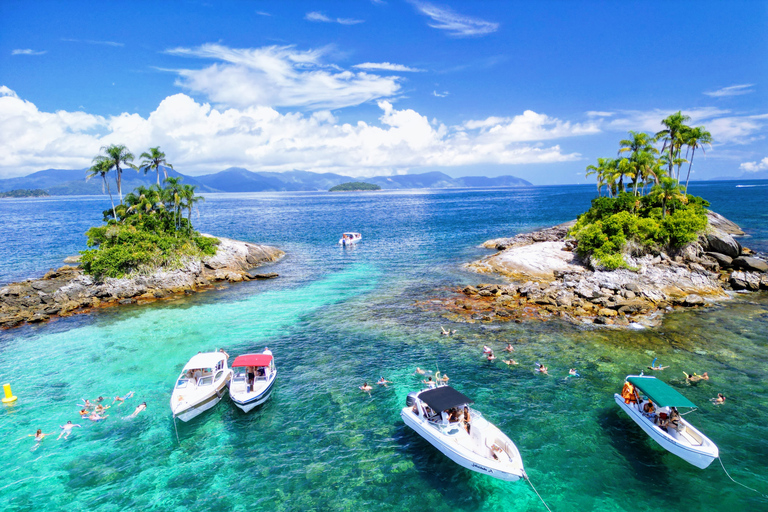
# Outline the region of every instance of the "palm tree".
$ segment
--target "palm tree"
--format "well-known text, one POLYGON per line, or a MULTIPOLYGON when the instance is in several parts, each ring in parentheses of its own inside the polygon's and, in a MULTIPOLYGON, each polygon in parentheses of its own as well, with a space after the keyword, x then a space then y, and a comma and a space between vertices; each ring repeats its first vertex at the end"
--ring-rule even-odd
MULTIPOLYGON (((690 121, 690 117, 686 115, 682 115, 681 111, 667 117, 660 123, 666 128, 656 133, 654 137, 656 141, 661 140, 665 141, 661 152, 663 153, 665 149, 669 151, 669 175, 673 177, 673 167, 675 160, 679 158, 680 151, 684 142, 683 134, 690 129, 685 123, 690 121)), ((679 176, 680 164, 678 164, 678 174, 676 178, 679 184, 679 176)))
POLYGON ((603 161, 606 160, 602 158, 598 158, 598 166, 590 165, 586 167, 586 171, 585 177, 588 177, 594 174, 596 175, 597 189, 598 193, 598 197, 601 197, 601 187, 605 184, 604 179, 602 173, 604 166, 603 161))
POLYGON ((182 192, 181 177, 171 177, 164 180, 166 185, 163 191, 163 201, 166 205, 166 208, 171 210, 172 212, 175 228, 178 229, 182 198, 182 192))
POLYGON ((151 215, 164 207, 161 199, 159 187, 154 186, 148 187, 141 186, 125 196, 125 203, 130 206, 127 210, 128 213, 138 213, 140 219, 143 213, 151 215))
POLYGON ((660 198, 662 202, 662 218, 664 218, 666 214, 666 204, 668 200, 678 199, 684 203, 687 202, 687 196, 681 191, 679 186, 673 178, 665 177, 667 178, 662 178, 660 184, 653 187, 651 194, 655 197, 660 198))
POLYGON ((693 158, 695 154, 695 149, 700 148, 704 151, 703 145, 707 144, 711 145, 712 141, 711 133, 705 130, 703 126, 701 127, 692 128, 686 132, 686 138, 685 142, 689 147, 692 150, 688 173, 687 173, 685 189, 687 191, 692 166, 693 158))
POLYGON ((105 152, 105 155, 101 155, 96 158, 110 163, 110 168, 114 167, 116 171, 116 176, 118 191, 121 205, 123 203, 123 199, 121 187, 121 179, 122 171, 121 164, 138 171, 138 169, 132 162, 134 159, 134 155, 123 145, 114 145, 104 146, 99 150, 105 152))
POLYGON ((184 205, 188 211, 188 219, 190 232, 192 229, 191 217, 193 208, 196 204, 206 200, 203 196, 195 196, 195 190, 198 186, 188 185, 184 185, 182 189, 182 196, 184 200, 184 205))
POLYGON ((166 161, 166 157, 165 153, 160 151, 159 147, 150 148, 149 152, 145 152, 140 155, 140 158, 145 159, 139 164, 139 168, 144 170, 145 174, 153 169, 157 174, 157 185, 160 186, 159 173, 162 166, 165 180, 168 177, 166 168, 174 169, 172 165, 166 161))
POLYGON ((88 169, 88 173, 86 177, 86 181, 93 177, 98 176, 102 177, 103 183, 102 192, 105 186, 110 197, 112 207, 112 211, 114 219, 117 220, 117 216, 113 199, 106 176, 110 171, 112 167, 111 163, 101 159, 100 157, 93 158, 93 165, 88 169))

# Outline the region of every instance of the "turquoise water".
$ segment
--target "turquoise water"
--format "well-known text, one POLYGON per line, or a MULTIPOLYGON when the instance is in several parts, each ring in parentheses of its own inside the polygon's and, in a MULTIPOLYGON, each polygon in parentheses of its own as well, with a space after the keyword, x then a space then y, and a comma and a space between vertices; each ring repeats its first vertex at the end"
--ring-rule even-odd
MULTIPOLYGON (((475 399, 477 408, 517 443, 533 483, 553 510, 765 510, 768 500, 729 482, 716 460, 706 471, 697 469, 656 446, 612 401, 626 374, 641 371, 655 357, 670 368, 658 374, 701 407, 687 418, 718 444, 726 467, 738 481, 768 493, 768 334, 767 294, 740 295, 710 309, 671 314, 658 329, 626 332, 583 328, 556 321, 518 324, 451 324, 436 311, 422 311, 415 302, 449 296, 458 286, 490 280, 464 271, 460 265, 488 253, 475 245, 485 240, 567 220, 588 206, 592 187, 539 187, 523 190, 417 191, 335 195, 311 193, 210 195, 196 223, 205 232, 277 245, 289 253, 283 261, 264 269, 280 273, 280 279, 242 284, 168 302, 118 308, 0 333, 0 380, 12 383, 18 404, 0 409, 0 430, 5 456, 0 464, 0 510, 184 510, 214 507, 224 510, 545 510, 526 483, 503 483, 456 466, 402 424, 398 414, 408 392, 418 388, 415 366, 447 372, 453 385, 475 399), (175 429, 168 403, 176 375, 194 352, 224 347, 231 355, 268 347, 274 352, 280 375, 270 402, 246 415, 225 399, 209 412, 175 429), (123 395, 132 389, 136 395, 98 424, 85 419, 67 440, 56 440, 60 425, 76 418, 80 399, 123 395), (515 344, 518 367, 487 363, 480 352, 484 343, 500 350, 508 340, 515 344), (343 230, 360 230, 365 238, 358 248, 344 250, 335 245, 343 230), (364 380, 373 383, 382 375, 394 384, 366 395, 357 388, 364 380), (710 372, 711 379, 696 386, 685 386, 682 371, 710 372), (38 428, 54 433, 35 451, 30 436, 38 428), (122 419, 144 400, 149 408, 134 419, 122 419), (551 376, 534 374, 536 360, 548 364, 551 376), (708 402, 719 391, 729 398, 721 407, 708 402), (440 336, 440 325, 457 329, 455 337, 440 336), (580 369, 581 378, 565 377, 570 366, 580 369)), ((0 282, 40 274, 83 246, 83 227, 99 221, 102 198, 0 201, 0 235, 11 241, 0 249, 4 262, 0 282), (55 230, 45 229, 54 212, 66 212, 55 230)), ((715 209, 750 229, 747 245, 765 251, 768 245, 765 203, 768 187, 737 188, 734 183, 700 185, 715 209)))

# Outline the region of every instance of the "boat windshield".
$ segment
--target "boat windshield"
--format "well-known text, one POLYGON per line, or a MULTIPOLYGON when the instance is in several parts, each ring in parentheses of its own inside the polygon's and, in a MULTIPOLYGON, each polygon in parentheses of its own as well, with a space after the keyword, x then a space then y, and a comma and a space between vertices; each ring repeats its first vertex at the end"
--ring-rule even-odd
POLYGON ((189 382, 187 378, 183 377, 182 377, 178 379, 176 386, 176 388, 186 388, 189 382))
POLYGON ((213 380, 213 376, 207 376, 199 379, 197 384, 199 385, 197 386, 207 386, 212 384, 213 380))

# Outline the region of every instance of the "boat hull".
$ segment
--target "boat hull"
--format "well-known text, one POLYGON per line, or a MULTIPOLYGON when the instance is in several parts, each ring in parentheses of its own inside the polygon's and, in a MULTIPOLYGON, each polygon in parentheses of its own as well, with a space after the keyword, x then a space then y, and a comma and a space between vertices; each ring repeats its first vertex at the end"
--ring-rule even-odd
MULTIPOLYGON (((426 424, 411 412, 411 408, 407 407, 401 410, 401 416, 405 424, 417 433, 450 459, 461 466, 472 471, 490 476, 505 481, 516 481, 526 476, 521 462, 517 468, 503 467, 501 463, 480 456, 456 444, 445 440, 436 429, 426 424)), ((519 452, 516 452, 516 459, 520 460, 519 452)))
POLYGON ((237 393, 233 393, 230 387, 230 397, 234 404, 246 413, 265 402, 270 398, 277 377, 276 372, 273 377, 264 389, 254 392, 249 393, 245 392, 237 393))
POLYGON ((702 469, 706 468, 720 455, 717 446, 705 436, 695 429, 687 421, 680 419, 681 423, 701 437, 702 444, 698 447, 689 445, 676 439, 664 431, 647 418, 632 404, 626 404, 620 394, 614 394, 616 402, 631 418, 636 423, 658 444, 663 448, 693 465, 702 469))
POLYGON ((207 394, 197 397, 190 401, 186 400, 183 395, 176 393, 173 394, 171 407, 175 418, 178 418, 185 422, 187 422, 213 407, 219 403, 224 393, 227 389, 227 385, 231 377, 231 372, 207 394))

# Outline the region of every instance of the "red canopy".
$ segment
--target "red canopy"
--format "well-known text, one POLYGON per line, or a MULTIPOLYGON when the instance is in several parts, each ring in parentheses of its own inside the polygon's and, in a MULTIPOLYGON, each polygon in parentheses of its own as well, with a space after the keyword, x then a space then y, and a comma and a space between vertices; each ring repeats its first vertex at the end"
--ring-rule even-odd
POLYGON ((236 367, 257 366, 255 367, 269 366, 270 362, 272 361, 273 357, 272 355, 264 354, 247 354, 236 357, 231 367, 236 367))

